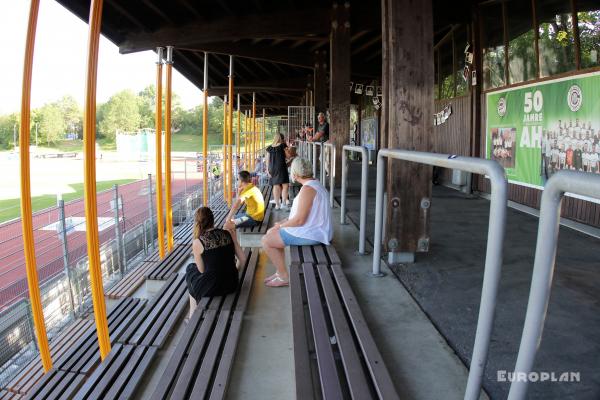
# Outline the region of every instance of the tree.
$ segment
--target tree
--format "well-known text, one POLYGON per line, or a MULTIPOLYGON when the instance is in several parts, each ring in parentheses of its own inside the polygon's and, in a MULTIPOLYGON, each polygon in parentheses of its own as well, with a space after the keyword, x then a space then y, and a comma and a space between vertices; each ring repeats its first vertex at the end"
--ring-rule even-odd
POLYGON ((139 104, 136 96, 131 90, 124 90, 112 96, 107 103, 103 105, 98 122, 98 131, 105 137, 114 140, 116 136, 116 131, 132 132, 136 132, 140 125, 141 118, 139 110, 139 104))
POLYGON ((45 105, 38 111, 37 116, 39 119, 39 132, 43 140, 45 140, 48 144, 56 142, 64 138, 64 134, 66 126, 63 117, 62 111, 56 103, 50 103, 45 105))
POLYGON ((137 99, 140 118, 140 128, 149 128, 155 126, 155 109, 156 105, 155 101, 156 95, 156 89, 154 85, 149 85, 138 93, 137 99))
POLYGON ((0 116, 0 149, 13 149, 14 134, 15 124, 16 124, 18 129, 19 119, 19 114, 13 113, 14 114, 0 116))
POLYGON ((62 97, 61 99, 56 102, 57 107, 59 108, 62 114, 66 130, 70 133, 76 133, 81 139, 82 135, 82 126, 83 116, 82 111, 77 102, 72 96, 67 95, 62 97))

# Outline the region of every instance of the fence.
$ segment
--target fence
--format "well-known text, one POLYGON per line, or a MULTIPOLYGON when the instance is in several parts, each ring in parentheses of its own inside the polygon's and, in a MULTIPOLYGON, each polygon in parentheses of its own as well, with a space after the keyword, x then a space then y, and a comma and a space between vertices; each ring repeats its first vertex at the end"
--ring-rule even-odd
MULTIPOLYGON (((58 205, 33 214, 36 256, 45 323, 50 338, 74 317, 86 313, 91 309, 89 273, 85 232, 85 214, 82 200, 76 200, 66 203, 60 201, 58 205)), ((155 244, 157 232, 152 178, 118 186, 98 194, 98 222, 102 276, 105 288, 112 286, 140 262, 155 244)), ((23 257, 20 220, 14 220, 0 226, 0 387, 23 365, 37 355, 23 257)), ((175 226, 189 218, 202 201, 201 184, 198 179, 173 179, 173 222, 175 226)))
POLYGON ((288 117, 287 124, 288 122, 287 140, 293 142, 300 139, 301 140, 306 138, 314 133, 313 127, 315 122, 315 111, 314 107, 308 106, 288 106, 288 117))

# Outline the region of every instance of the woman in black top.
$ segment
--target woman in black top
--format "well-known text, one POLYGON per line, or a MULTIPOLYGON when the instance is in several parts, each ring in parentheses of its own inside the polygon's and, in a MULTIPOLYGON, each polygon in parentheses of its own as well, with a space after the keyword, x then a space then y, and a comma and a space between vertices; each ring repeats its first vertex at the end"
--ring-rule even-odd
POLYGON ((284 134, 276 134, 272 145, 267 147, 268 168, 268 172, 271 178, 271 184, 273 187, 273 194, 276 204, 275 209, 287 209, 289 206, 288 192, 289 180, 289 176, 286 161, 285 149, 287 146, 284 140, 284 134))
POLYGON ((209 207, 200 207, 195 213, 194 232, 192 246, 194 261, 187 266, 186 273, 186 281, 190 297, 190 317, 192 314, 198 301, 203 297, 219 296, 228 294, 236 291, 238 286, 238 270, 236 266, 235 256, 237 256, 240 265, 245 264, 245 256, 237 241, 235 234, 222 229, 214 228, 214 216, 209 207))

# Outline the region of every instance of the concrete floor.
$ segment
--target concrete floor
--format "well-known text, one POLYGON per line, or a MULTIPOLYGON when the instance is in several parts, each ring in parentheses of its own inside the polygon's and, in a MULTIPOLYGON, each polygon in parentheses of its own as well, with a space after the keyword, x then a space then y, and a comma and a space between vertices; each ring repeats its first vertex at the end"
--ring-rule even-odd
MULTIPOLYGON (((434 187, 431 214, 431 244, 429 253, 418 255, 415 264, 395 266, 392 270, 466 366, 470 361, 481 292, 489 210, 489 202, 481 198, 470 198, 448 188, 434 187)), ((565 227, 561 227, 555 274, 544 333, 534 368, 537 372, 580 372, 581 381, 572 383, 556 382, 533 383, 529 385, 528 399, 600 399, 600 295, 597 289, 600 285, 600 240, 565 227)), ((507 215, 507 224, 502 275, 490 352, 483 385, 492 399, 504 399, 507 395, 510 383, 498 382, 498 371, 513 371, 524 319, 532 271, 538 222, 537 217, 509 208, 507 215)), ((349 218, 358 222, 360 179, 349 179, 351 195, 348 199, 349 218)), ((369 191, 368 223, 367 238, 372 238, 374 215, 374 186, 369 191)), ((350 167, 350 176, 360 176, 359 165, 350 167)))

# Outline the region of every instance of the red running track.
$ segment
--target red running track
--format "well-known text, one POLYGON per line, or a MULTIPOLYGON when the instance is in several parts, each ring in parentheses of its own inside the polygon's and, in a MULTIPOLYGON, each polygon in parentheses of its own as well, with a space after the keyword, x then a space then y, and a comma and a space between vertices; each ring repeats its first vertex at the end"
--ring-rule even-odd
MULTIPOLYGON (((21 219, 0 225, 0 310, 21 298, 26 297, 28 292, 23 248, 21 219)), ((60 210, 56 207, 33 213, 33 224, 37 267, 39 280, 43 283, 64 270, 62 243, 56 230, 43 230, 42 228, 58 221, 60 210)), ((123 208, 121 215, 125 222, 125 231, 136 227, 149 217, 148 204, 148 180, 142 180, 119 186, 119 194, 123 199, 123 208)), ((69 265, 72 266, 87 255, 85 228, 82 225, 82 231, 73 231, 69 233, 67 239, 69 259, 69 265)), ((109 202, 113 199, 114 193, 113 189, 98 193, 97 201, 98 207, 98 217, 106 217, 114 219, 114 213, 109 202)), ((65 218, 74 217, 85 217, 83 199, 78 199, 65 204, 65 218)), ((173 201, 185 194, 186 183, 183 179, 173 180, 172 189, 173 201)), ((99 232, 100 246, 115 238, 115 227, 111 226, 99 232)), ((202 181, 197 179, 187 179, 188 188, 198 185, 202 181)), ((152 198, 155 213, 155 194, 152 198)))

